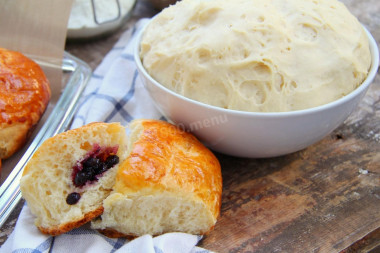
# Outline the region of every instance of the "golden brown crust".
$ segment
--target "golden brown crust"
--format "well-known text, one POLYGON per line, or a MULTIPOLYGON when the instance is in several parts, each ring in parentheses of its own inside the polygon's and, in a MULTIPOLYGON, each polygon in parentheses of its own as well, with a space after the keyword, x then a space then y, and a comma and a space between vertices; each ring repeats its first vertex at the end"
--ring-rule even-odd
MULTIPOLYGON (((106 228, 108 229, 98 229, 98 232, 110 238, 125 238, 129 240, 135 239, 135 238, 139 237, 139 235, 129 234, 125 234, 120 232, 116 230, 111 228, 106 228)), ((210 233, 214 228, 214 226, 212 226, 209 230, 205 232, 200 234, 201 235, 206 235, 210 233)), ((162 234, 156 234, 153 236, 158 236, 162 234)), ((175 232, 174 230, 173 232, 175 232)), ((181 232, 180 230, 179 232, 181 232)))
POLYGON ((97 209, 91 212, 85 214, 83 218, 79 220, 60 225, 60 226, 46 228, 42 227, 38 227, 41 232, 45 234, 50 234, 48 235, 56 236, 67 232, 71 230, 79 227, 83 225, 102 214, 104 210, 102 206, 97 209))
POLYGON ((98 231, 102 234, 110 238, 128 238, 126 239, 131 240, 136 238, 139 236, 133 235, 128 235, 121 233, 116 230, 109 228, 105 229, 99 229, 98 231))
POLYGON ((33 128, 30 124, 26 123, 16 123, 10 124, 4 123, 0 125, 0 158, 3 159, 9 158, 9 157, 24 145, 30 134, 33 128))
POLYGON ((23 146, 31 130, 38 122, 46 108, 51 96, 50 85, 44 73, 39 65, 19 52, 11 51, 0 48, 0 136, 0 159, 6 159, 23 146))
MULTIPOLYGON (((125 234, 118 231, 114 229, 110 228, 105 228, 107 229, 98 229, 97 231, 102 234, 110 238, 125 238, 129 240, 135 239, 135 238, 139 237, 139 235, 129 234, 125 234)), ((203 233, 198 234, 200 235, 206 235, 210 233, 214 228, 216 226, 212 226, 209 230, 203 233)), ((154 236, 158 236, 162 234, 154 234, 154 236)), ((171 232, 175 232, 177 231, 173 231, 171 232)), ((183 231, 179 231, 177 232, 181 232, 183 231)))
POLYGON ((128 194, 140 191, 142 189, 151 189, 154 191, 167 191, 182 193, 194 196, 203 201, 211 212, 216 220, 220 212, 222 185, 221 168, 218 160, 213 153, 197 140, 194 136, 167 122, 155 120, 140 120, 133 123, 142 125, 143 129, 138 139, 134 144, 130 154, 124 162, 120 165, 114 188, 115 191, 124 194, 128 194))

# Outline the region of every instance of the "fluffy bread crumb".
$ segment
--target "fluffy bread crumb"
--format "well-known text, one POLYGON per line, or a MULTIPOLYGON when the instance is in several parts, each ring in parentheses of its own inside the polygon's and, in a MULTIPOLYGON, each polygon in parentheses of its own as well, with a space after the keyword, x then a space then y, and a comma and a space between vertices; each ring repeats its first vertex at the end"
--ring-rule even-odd
POLYGON ((113 146, 118 145, 119 149, 117 155, 124 160, 126 139, 125 128, 116 123, 109 124, 99 123, 94 123, 77 129, 71 130, 51 138, 44 142, 27 165, 20 183, 22 194, 31 210, 36 217, 35 224, 43 232, 55 235, 66 232, 87 222, 102 213, 103 209, 102 202, 110 193, 113 186, 118 165, 116 165, 107 171, 94 183, 88 184, 81 188, 75 186, 72 181, 72 176, 73 166, 87 154, 92 148, 94 143, 103 146, 113 146), (66 202, 67 195, 73 192, 77 192, 81 194, 79 202, 74 205, 68 205, 66 202))
POLYGON ((150 195, 125 196, 119 193, 114 193, 107 198, 104 202, 105 211, 101 218, 92 222, 92 228, 104 230, 108 228, 115 230, 124 235, 133 236, 140 236, 146 234, 160 235, 167 232, 178 231, 185 231, 192 234, 204 234, 209 231, 216 221, 211 212, 201 200, 197 201, 185 196, 181 198, 174 194, 166 192, 163 192, 158 194, 150 195))

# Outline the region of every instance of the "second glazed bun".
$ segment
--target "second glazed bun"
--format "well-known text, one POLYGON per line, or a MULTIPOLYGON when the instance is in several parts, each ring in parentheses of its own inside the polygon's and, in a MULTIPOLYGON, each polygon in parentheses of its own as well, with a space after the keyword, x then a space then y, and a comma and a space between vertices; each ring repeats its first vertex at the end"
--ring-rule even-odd
POLYGON ((0 159, 5 159, 9 157, 24 145, 34 126, 38 123, 48 104, 51 96, 50 85, 43 71, 37 63, 20 53, 0 48, 0 141, 0 159))

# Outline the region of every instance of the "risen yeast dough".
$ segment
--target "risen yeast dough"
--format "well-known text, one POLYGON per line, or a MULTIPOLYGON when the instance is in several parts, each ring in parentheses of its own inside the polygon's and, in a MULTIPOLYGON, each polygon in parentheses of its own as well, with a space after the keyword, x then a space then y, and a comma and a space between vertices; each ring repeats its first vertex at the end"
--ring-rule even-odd
POLYGON ((333 101, 346 95, 359 86, 366 76, 371 62, 368 40, 364 30, 358 21, 346 8, 343 4, 335 0, 188 0, 184 0, 160 12, 147 28, 142 38, 140 55, 149 74, 160 83, 175 92, 195 100, 223 108, 246 111, 269 112, 290 111, 313 107, 333 101))

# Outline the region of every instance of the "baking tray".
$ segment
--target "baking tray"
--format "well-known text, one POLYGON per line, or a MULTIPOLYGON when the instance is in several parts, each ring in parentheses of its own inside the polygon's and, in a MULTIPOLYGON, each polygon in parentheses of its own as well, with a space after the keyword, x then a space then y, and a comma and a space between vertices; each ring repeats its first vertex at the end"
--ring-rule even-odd
POLYGON ((2 162, 0 194, 0 228, 4 223, 21 198, 19 183, 24 167, 36 150, 44 140, 68 129, 77 107, 81 95, 91 76, 92 70, 86 63, 66 52, 64 52, 63 60, 52 59, 27 55, 41 66, 45 73, 50 72, 54 72, 63 75, 54 83, 50 80, 52 95, 48 106, 43 116, 37 125, 25 146, 10 158, 2 162))

